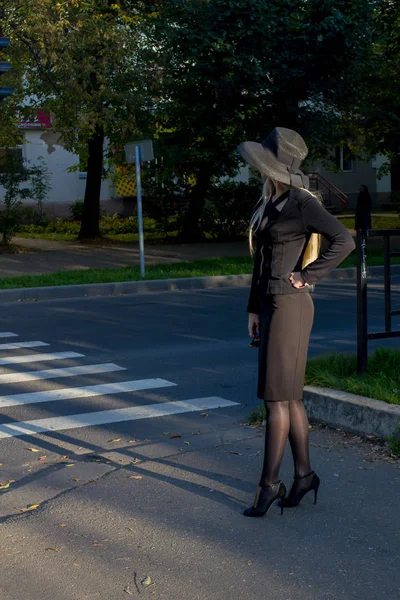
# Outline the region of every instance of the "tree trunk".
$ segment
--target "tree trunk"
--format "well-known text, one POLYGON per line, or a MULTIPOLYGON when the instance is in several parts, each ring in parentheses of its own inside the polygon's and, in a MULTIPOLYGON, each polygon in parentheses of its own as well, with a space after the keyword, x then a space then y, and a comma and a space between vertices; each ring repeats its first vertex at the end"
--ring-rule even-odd
POLYGON ((197 182, 194 187, 190 196, 190 203, 186 214, 182 231, 179 237, 180 241, 185 242, 189 242, 202 241, 204 238, 204 233, 201 229, 200 224, 200 219, 202 215, 207 193, 211 183, 212 178, 212 174, 211 170, 205 169, 197 176, 197 182))
POLYGON ((99 224, 100 214, 100 198, 103 169, 103 157, 104 129, 99 124, 88 143, 88 154, 87 177, 82 218, 81 226, 78 239, 92 239, 100 236, 99 224))

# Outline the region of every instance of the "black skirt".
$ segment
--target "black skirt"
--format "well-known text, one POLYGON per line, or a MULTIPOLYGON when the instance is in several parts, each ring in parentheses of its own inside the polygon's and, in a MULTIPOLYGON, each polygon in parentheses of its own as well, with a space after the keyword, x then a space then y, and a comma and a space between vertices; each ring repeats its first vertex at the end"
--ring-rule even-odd
POLYGON ((302 399, 309 342, 314 316, 314 306, 313 301, 309 293, 292 293, 294 294, 271 295, 266 296, 261 300, 260 319, 260 335, 258 385, 258 397, 267 401, 286 401, 302 399))

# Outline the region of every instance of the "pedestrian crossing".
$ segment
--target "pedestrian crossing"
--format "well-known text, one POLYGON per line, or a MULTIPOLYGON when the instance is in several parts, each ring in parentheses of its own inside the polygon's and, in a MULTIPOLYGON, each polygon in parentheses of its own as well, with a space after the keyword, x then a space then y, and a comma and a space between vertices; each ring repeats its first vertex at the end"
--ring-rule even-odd
POLYGON ((48 353, 36 354, 20 356, 12 356, 8 357, 0 358, 0 366, 13 365, 28 363, 41 362, 46 362, 56 360, 63 360, 73 358, 80 358, 85 356, 79 353, 73 352, 59 352, 57 353, 48 353))
POLYGON ((20 383, 24 382, 44 380, 94 374, 107 373, 126 370, 125 368, 113 363, 104 363, 99 364, 71 367, 33 371, 24 373, 14 373, 0 374, 0 384, 20 383))
MULTIPOLYGON (((86 355, 75 352, 66 352, 42 353, 33 351, 29 353, 0 357, 0 410, 18 408, 29 412, 33 410, 32 405, 46 403, 50 408, 45 411, 51 415, 53 406, 54 415, 43 418, 14 421, 7 416, 7 422, 0 425, 0 439, 80 428, 132 421, 237 406, 238 403, 219 397, 194 398, 176 401, 163 395, 166 401, 143 405, 137 395, 128 398, 132 401, 132 406, 103 410, 109 396, 177 387, 177 383, 160 378, 131 379, 93 385, 62 387, 37 391, 23 391, 25 383, 39 386, 49 380, 79 377, 90 375, 105 375, 115 373, 122 374, 127 368, 111 362, 68 366, 48 369, 42 368, 48 361, 84 359, 86 355), (52 403, 63 402, 61 413, 69 409, 68 401, 97 398, 101 398, 99 410, 84 411, 74 414, 59 416, 60 410, 52 403), (23 366, 38 363, 38 370, 12 371, 13 366, 23 366), (12 393, 2 395, 2 386, 11 386, 12 393)), ((21 350, 25 351, 51 345, 43 341, 0 343, 0 351, 21 350)), ((0 338, 4 339, 19 336, 11 332, 0 332, 0 338)), ((90 403, 90 409, 96 408, 96 404, 90 403)))

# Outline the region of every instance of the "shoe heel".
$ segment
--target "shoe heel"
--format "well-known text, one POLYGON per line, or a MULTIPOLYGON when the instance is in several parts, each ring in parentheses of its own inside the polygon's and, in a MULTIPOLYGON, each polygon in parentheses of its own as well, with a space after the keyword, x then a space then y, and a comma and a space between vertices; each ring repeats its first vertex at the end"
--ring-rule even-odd
POLYGON ((283 493, 280 497, 280 503, 281 513, 281 517, 283 514, 284 505, 285 499, 285 495, 287 494, 283 493))
POLYGON ((314 491, 314 505, 318 504, 317 503, 318 488, 317 487, 314 491))

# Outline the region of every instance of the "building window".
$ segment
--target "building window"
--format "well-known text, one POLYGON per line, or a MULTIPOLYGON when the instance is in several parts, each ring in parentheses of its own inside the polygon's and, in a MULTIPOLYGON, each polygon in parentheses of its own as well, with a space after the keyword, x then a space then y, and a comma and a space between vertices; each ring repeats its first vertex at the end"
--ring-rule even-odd
POLYGON ((348 146, 342 146, 336 148, 336 166, 337 170, 344 172, 353 172, 353 162, 351 150, 348 146))
POLYGON ((23 152, 22 147, 17 147, 19 148, 0 149, 0 174, 10 173, 11 171, 20 169, 23 165, 23 152))

